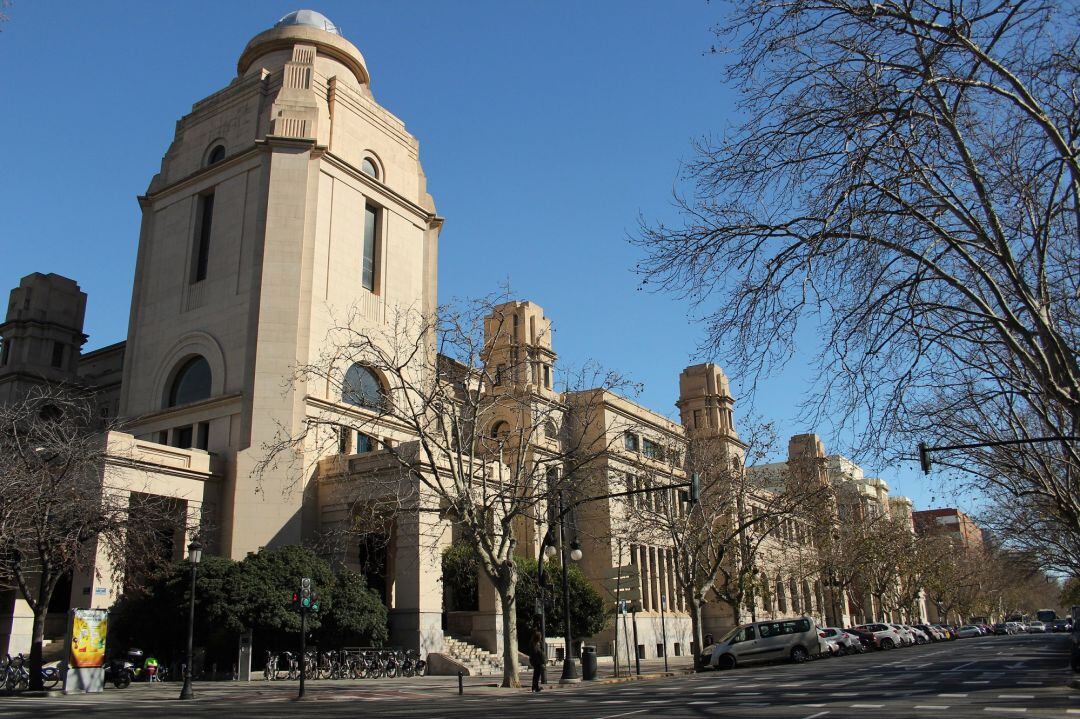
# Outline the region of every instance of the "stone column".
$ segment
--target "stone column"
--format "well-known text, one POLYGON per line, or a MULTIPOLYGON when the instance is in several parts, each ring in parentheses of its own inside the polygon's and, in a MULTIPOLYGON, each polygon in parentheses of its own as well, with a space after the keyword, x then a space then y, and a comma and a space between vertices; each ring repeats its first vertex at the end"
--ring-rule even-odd
POLYGON ((415 513, 401 513, 396 524, 393 575, 393 598, 391 611, 391 642, 396 645, 418 650, 421 654, 442 651, 444 637, 442 627, 443 590, 441 564, 443 550, 451 543, 451 525, 436 512, 426 510, 415 513))
MULTIPOLYGON (((488 651, 501 655, 503 648, 503 619, 501 603, 493 583, 480 570, 478 578, 478 610, 474 616, 472 624, 472 643, 488 651)), ((552 579, 560 581, 561 574, 548 574, 552 579)))

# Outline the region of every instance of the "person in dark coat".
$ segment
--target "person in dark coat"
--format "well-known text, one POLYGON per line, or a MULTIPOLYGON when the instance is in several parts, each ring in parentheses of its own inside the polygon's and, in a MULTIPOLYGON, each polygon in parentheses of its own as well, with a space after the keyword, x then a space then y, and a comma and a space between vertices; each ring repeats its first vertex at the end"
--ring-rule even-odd
POLYGON ((530 664, 533 669, 532 684, 532 692, 538 692, 543 691, 540 685, 543 669, 546 663, 545 646, 543 637, 538 630, 533 633, 529 648, 529 656, 530 664))

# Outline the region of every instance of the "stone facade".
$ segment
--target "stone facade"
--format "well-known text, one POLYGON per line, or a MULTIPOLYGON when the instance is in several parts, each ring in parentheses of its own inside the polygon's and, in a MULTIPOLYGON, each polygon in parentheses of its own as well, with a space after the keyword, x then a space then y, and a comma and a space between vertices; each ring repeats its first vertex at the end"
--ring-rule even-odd
MULTIPOLYGON (((115 457, 115 491, 172 497, 212 553, 237 559, 261 548, 301 543, 351 522, 356 497, 396 470, 380 447, 396 447, 415 438, 362 403, 347 401, 331 383, 297 377, 297 368, 325 360, 328 338, 344 321, 356 333, 384 334, 398 311, 436 308, 439 218, 419 158, 419 144, 401 121, 375 101, 363 55, 320 14, 300 10, 253 38, 239 55, 236 77, 177 121, 175 136, 145 194, 139 197, 142 218, 127 340, 82 355, 85 296, 74 281, 57 275, 29 274, 13 292, 1 331, 0 401, 12 401, 33 382, 60 381, 93 388, 102 417, 120 418, 124 428, 105 437, 115 457), (307 441, 288 463, 263 464, 268 445, 309 425, 336 421, 366 430, 342 432, 331 442, 307 441)), ((671 485, 688 481, 682 462, 689 438, 704 436, 741 461, 743 447, 735 427, 734 400, 724 373, 711 363, 687 367, 679 377, 680 424, 607 390, 555 391, 556 354, 551 339, 551 322, 535 302, 516 301, 498 307, 487 324, 491 337, 509 327, 505 340, 490 343, 485 361, 497 370, 490 394, 526 389, 533 402, 569 411, 588 408, 599 420, 582 429, 612 448, 595 461, 596 493, 632 486, 642 475, 671 485)), ((501 615, 491 587, 481 581, 479 608, 465 616, 446 611, 441 582, 441 551, 456 539, 453 523, 429 497, 420 496, 420 512, 403 512, 388 530, 380 590, 390 611, 393 642, 427 652, 440 651, 454 632, 493 652, 501 649, 501 615)), ((692 651, 686 603, 675 587, 672 547, 617 539, 627 504, 613 500, 590 503, 572 517, 571 532, 583 545, 582 569, 598 588, 614 566, 636 565, 643 585, 635 651, 644 658, 681 654, 692 651)), ((770 543, 763 570, 778 589, 756 600, 751 616, 821 615, 821 586, 773 568, 808 542, 808 531, 791 523, 770 543)), ((109 606, 121 587, 101 561, 93 573, 72 578, 69 606, 109 606)), ((4 652, 24 651, 28 644, 27 608, 8 592, 4 652)), ((546 525, 517 526, 519 554, 537 557, 546 525)), ((740 618, 714 603, 706 610, 705 631, 717 635, 740 618)), ((560 441, 553 433, 521 449, 538 461, 560 441)), ((353 542, 331 558, 358 569, 362 547, 353 542)), ((615 642, 613 625, 591 639, 606 654, 615 642)), ((515 417, 509 414, 491 432, 513 432, 515 417)), ((792 453, 820 452, 819 444, 793 443, 792 453)), ((175 537, 172 558, 181 559, 188 537, 175 537)))

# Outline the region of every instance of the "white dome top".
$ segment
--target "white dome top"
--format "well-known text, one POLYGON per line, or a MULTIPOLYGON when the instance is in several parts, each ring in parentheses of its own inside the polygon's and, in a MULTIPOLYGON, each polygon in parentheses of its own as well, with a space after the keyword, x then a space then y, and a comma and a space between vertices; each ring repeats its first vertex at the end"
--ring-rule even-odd
POLYGON ((341 33, 337 26, 324 15, 316 11, 308 9, 299 9, 288 14, 281 18, 274 26, 275 28, 298 25, 314 27, 340 36, 341 33))

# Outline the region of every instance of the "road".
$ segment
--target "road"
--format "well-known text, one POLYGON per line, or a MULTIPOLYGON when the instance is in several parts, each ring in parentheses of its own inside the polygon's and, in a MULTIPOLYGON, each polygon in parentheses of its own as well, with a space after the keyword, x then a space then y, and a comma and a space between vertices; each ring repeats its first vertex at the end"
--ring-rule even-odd
POLYGON ((946 717, 950 718, 1010 716, 1071 718, 1080 716, 1080 690, 1067 686, 1073 675, 1067 667, 1067 638, 1063 635, 988 637, 811 662, 801 665, 778 664, 620 684, 585 684, 572 688, 553 688, 538 695, 471 684, 460 697, 453 682, 443 678, 344 683, 322 681, 309 683, 310 701, 294 702, 295 683, 203 684, 195 702, 176 702, 177 685, 137 686, 90 696, 0 699, 0 716, 45 718, 117 715, 141 717, 411 717, 468 719, 538 717, 611 719, 741 717, 752 719, 835 719, 843 717, 946 717))

